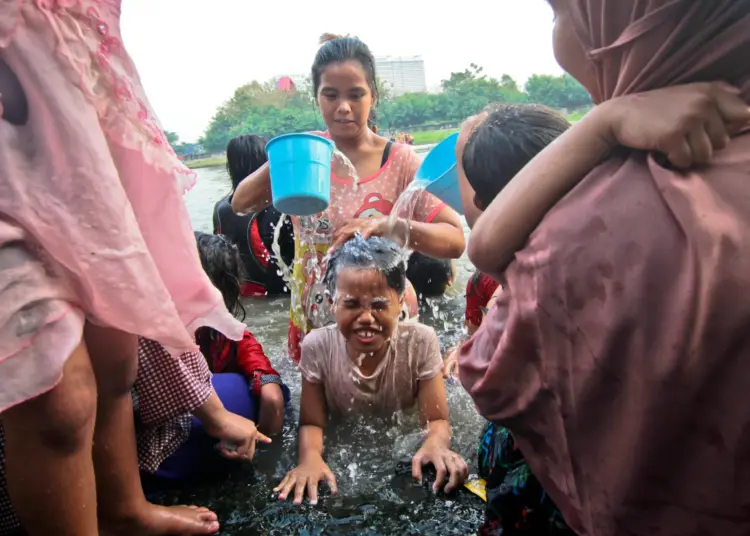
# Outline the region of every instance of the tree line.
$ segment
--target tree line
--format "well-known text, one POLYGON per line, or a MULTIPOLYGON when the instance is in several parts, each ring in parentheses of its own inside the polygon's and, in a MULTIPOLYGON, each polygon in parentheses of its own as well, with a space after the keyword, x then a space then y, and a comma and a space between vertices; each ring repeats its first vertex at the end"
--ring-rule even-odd
MULTIPOLYGON (((525 102, 542 104, 558 109, 575 110, 590 106, 590 97, 584 88, 570 76, 532 75, 522 89, 509 75, 503 75, 499 80, 485 75, 481 67, 472 64, 465 71, 452 73, 448 79, 441 81, 442 93, 409 93, 393 98, 389 89, 381 84, 381 99, 377 107, 377 128, 389 130, 418 130, 455 126, 491 102, 521 103, 525 102)), ((199 143, 206 152, 223 151, 231 138, 240 134, 253 133, 270 138, 285 133, 324 129, 324 124, 309 90, 289 91, 278 91, 273 81, 262 83, 255 81, 237 88, 233 96, 217 110, 199 143)), ((177 152, 194 152, 195 144, 181 144, 171 131, 168 135, 177 152)))

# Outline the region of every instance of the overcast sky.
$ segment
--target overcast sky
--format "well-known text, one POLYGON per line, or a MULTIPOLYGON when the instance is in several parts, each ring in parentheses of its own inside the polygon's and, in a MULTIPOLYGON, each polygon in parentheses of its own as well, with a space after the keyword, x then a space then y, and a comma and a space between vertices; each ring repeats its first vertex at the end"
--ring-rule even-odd
POLYGON ((522 83, 532 73, 560 74, 551 49, 552 12, 544 0, 462 0, 453 3, 450 10, 425 0, 406 0, 380 3, 351 1, 317 2, 309 0, 128 0, 123 0, 122 30, 125 43, 137 66, 148 95, 165 129, 177 132, 183 141, 195 141, 203 132, 218 106, 228 99, 237 87, 253 80, 263 81, 278 75, 308 73, 317 48, 318 37, 325 32, 357 35, 367 43, 375 55, 423 55, 428 86, 435 87, 453 71, 463 70, 472 62, 481 65, 489 75, 498 77, 506 72, 522 83))

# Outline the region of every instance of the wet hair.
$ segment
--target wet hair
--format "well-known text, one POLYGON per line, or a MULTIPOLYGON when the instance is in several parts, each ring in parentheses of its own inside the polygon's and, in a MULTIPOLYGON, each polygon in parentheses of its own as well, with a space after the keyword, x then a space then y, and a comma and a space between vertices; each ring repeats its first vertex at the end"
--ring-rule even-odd
MULTIPOLYGON (((378 102, 380 95, 377 80, 374 56, 367 45, 357 37, 325 33, 320 38, 320 47, 314 59, 311 71, 312 83, 315 97, 317 97, 320 88, 321 78, 326 67, 331 64, 355 61, 361 65, 368 83, 374 102, 378 102)), ((371 128, 376 119, 376 112, 372 107, 368 121, 371 128)))
POLYGON ((417 294, 428 298, 437 297, 443 295, 453 276, 452 263, 450 259, 439 259, 414 251, 409 259, 406 275, 414 287, 417 294))
POLYGON ((542 150, 568 129, 571 125, 563 116, 546 106, 531 104, 503 104, 495 103, 487 106, 483 111, 487 116, 470 135, 465 147, 462 161, 467 180, 474 190, 477 198, 486 208, 506 185, 542 150))
POLYGON ((224 235, 218 234, 214 235, 200 232, 195 232, 197 247, 202 267, 215 287, 219 290, 223 297, 227 309, 233 314, 244 320, 245 316, 245 311, 240 301, 241 282, 244 278, 244 268, 237 247, 224 235))
POLYGON ((265 148, 267 141, 266 139, 256 135, 240 135, 230 140, 227 146, 226 151, 227 162, 226 168, 232 183, 232 188, 234 191, 242 180, 266 163, 268 159, 265 148))
POLYGON ((376 270, 383 275, 389 287, 395 291, 401 296, 406 288, 406 262, 404 251, 394 241, 380 237, 371 237, 364 239, 358 232, 353 238, 338 248, 331 254, 323 281, 331 297, 335 296, 338 272, 347 268, 376 270))

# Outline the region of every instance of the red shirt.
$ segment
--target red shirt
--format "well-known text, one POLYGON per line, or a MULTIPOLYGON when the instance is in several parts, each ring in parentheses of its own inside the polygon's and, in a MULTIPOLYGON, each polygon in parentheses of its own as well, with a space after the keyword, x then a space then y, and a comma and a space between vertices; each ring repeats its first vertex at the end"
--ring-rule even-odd
POLYGON ((470 278, 467 284, 466 297, 466 309, 465 316, 466 320, 476 326, 480 326, 484 315, 482 310, 488 303, 495 291, 499 287, 499 283, 490 278, 484 274, 480 273, 470 278))
POLYGON ((278 372, 273 368, 261 345, 251 333, 246 330, 241 341, 236 342, 228 339, 218 332, 202 328, 197 332, 196 337, 202 351, 208 362, 213 373, 238 373, 247 378, 254 390, 259 389, 262 376, 280 376, 278 372))

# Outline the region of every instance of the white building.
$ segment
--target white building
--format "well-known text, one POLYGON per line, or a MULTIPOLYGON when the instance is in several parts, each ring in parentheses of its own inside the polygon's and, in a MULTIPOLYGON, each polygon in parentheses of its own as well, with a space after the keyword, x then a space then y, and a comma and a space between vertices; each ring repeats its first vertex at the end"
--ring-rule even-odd
POLYGON ((420 56, 385 56, 383 57, 375 57, 377 76, 391 88, 394 96, 399 96, 405 93, 427 92, 427 87, 424 64, 424 59, 420 56))

